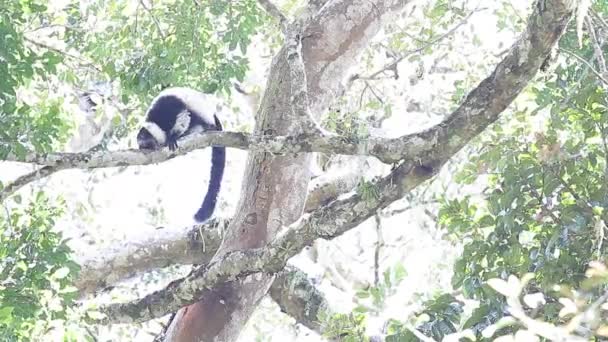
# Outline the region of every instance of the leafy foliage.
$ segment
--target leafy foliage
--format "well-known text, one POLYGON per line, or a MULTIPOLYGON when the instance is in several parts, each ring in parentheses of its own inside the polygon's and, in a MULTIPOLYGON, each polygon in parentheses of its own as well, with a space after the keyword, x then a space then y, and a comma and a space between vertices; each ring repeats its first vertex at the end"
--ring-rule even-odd
POLYGON ((398 264, 393 267, 388 269, 383 272, 382 277, 377 284, 358 291, 355 296, 359 304, 350 314, 334 314, 328 317, 326 313, 321 313, 320 318, 323 323, 323 335, 330 339, 339 339, 342 341, 369 341, 369 337, 366 334, 366 321, 369 314, 376 315, 382 310, 387 299, 394 294, 399 283, 407 276, 407 272, 402 264, 398 264))
POLYGON ((368 341, 365 332, 366 315, 362 313, 353 312, 348 314, 335 314, 330 317, 321 317, 324 323, 324 336, 328 338, 336 339, 347 342, 368 341))
POLYGON ((0 6, 0 66, 0 121, 0 157, 10 152, 21 154, 27 149, 33 149, 39 152, 50 151, 53 142, 65 137, 70 125, 65 119, 56 105, 48 104, 46 108, 33 109, 31 105, 17 99, 17 89, 36 77, 44 78, 46 74, 55 72, 62 58, 52 50, 37 51, 27 44, 23 31, 24 27, 44 15, 46 8, 45 2, 32 1, 19 1, 1 0, 0 6), (43 114, 40 110, 47 110, 43 114))
POLYGON ((124 100, 131 95, 154 93, 170 85, 188 86, 208 92, 222 91, 229 92, 233 79, 242 81, 248 66, 244 53, 262 22, 257 2, 253 0, 227 1, 223 0, 203 1, 169 1, 155 2, 153 7, 145 7, 140 2, 115 1, 94 1, 82 12, 78 10, 78 0, 72 3, 67 21, 70 25, 66 31, 66 41, 94 62, 111 79, 120 80, 124 100), (104 11, 110 15, 107 21, 90 23, 86 19, 104 11))
POLYGON ((4 341, 29 341, 45 331, 51 320, 64 318, 77 293, 76 288, 70 285, 79 268, 70 258, 71 252, 61 234, 52 229, 56 220, 63 212, 61 201, 54 203, 40 191, 31 203, 24 208, 12 210, 9 216, 0 218, 0 338, 4 341))
MULTIPOLYGON (((595 267, 586 273, 587 266, 606 257, 606 243, 608 196, 608 109, 606 87, 591 68, 593 64, 581 63, 581 59, 597 62, 597 46, 586 36, 579 48, 580 20, 579 27, 573 22, 559 44, 560 50, 571 51, 554 64, 550 72, 541 75, 525 94, 529 101, 526 107, 508 113, 478 140, 454 180, 462 185, 481 184, 483 191, 476 196, 464 195, 455 198, 443 197, 438 215, 439 223, 449 239, 463 243, 463 251, 454 265, 452 287, 465 299, 477 302, 472 311, 466 313, 464 302, 450 294, 444 294, 424 304, 424 309, 406 322, 393 320, 387 326, 387 341, 419 341, 422 334, 438 341, 451 334, 470 340, 492 340, 500 336, 518 339, 532 335, 545 336, 541 328, 536 330, 520 320, 525 316, 553 324, 559 334, 603 337, 608 330, 598 322, 605 318, 605 312, 594 307, 605 303, 606 281, 604 267, 595 267), (511 281, 510 275, 525 276, 521 283, 511 281), (589 312, 596 314, 594 320, 587 321, 584 317, 589 312), (569 325, 564 325, 564 319, 569 319, 569 325), (574 330, 581 325, 586 329, 574 330), (527 306, 518 304, 521 299, 527 306)), ((502 29, 521 30, 522 20, 513 20, 512 6, 505 6, 499 10, 499 25, 502 29)), ((472 85, 461 81, 451 99, 460 101, 472 85)), ((440 0, 426 15, 440 17, 446 13, 440 0)), ((606 3, 595 2, 590 12, 606 17, 606 3)))
MULTIPOLYGON (((606 228, 608 151, 608 115, 605 90, 587 66, 573 60, 555 66, 555 75, 546 75, 544 82, 531 88, 529 94, 535 101, 535 108, 514 112, 482 139, 477 153, 473 155, 457 177, 457 181, 470 185, 484 175, 488 185, 480 200, 467 196, 454 199, 444 198, 439 214, 440 223, 452 239, 465 241, 463 253, 454 266, 453 287, 462 291, 465 298, 478 300, 481 304, 460 327, 471 330, 482 340, 493 335, 481 333, 489 326, 507 315, 505 299, 487 286, 487 282, 494 279, 506 279, 509 274, 522 275, 533 271, 534 279, 522 290, 524 295, 543 291, 549 296, 543 310, 537 313, 542 320, 556 323, 560 322, 559 312, 561 306, 552 289, 555 284, 560 284, 561 288, 580 288, 587 280, 585 269, 590 262, 606 255, 606 247, 603 240, 606 228), (533 128, 532 121, 543 122, 543 128, 533 128)), ((560 48, 576 50, 577 38, 576 30, 572 27, 560 41, 560 48)), ((578 53, 588 59, 594 52, 589 40, 578 53)), ((521 327, 509 323, 510 328, 501 330, 500 335, 515 331, 521 327)))
MULTIPOLYGON (((463 310, 463 303, 452 296, 448 294, 443 294, 423 304, 426 309, 421 312, 417 315, 418 330, 426 335, 431 337, 436 340, 440 340, 444 336, 456 332, 463 310)), ((418 337, 414 333, 413 328, 408 326, 401 322, 393 320, 389 323, 388 330, 387 341, 398 342, 404 342, 417 341, 418 337)))
POLYGON ((402 264, 397 264, 395 267, 389 268, 382 273, 382 279, 374 286, 370 286, 364 289, 357 291, 356 296, 360 304, 355 309, 356 312, 378 314, 382 309, 387 298, 394 294, 396 290, 396 286, 407 276, 407 272, 402 264), (364 303, 360 301, 370 299, 369 303, 364 303))
POLYGON ((373 183, 368 181, 363 180, 358 183, 356 191, 361 196, 362 200, 368 203, 371 203, 377 200, 380 196, 379 190, 373 183))

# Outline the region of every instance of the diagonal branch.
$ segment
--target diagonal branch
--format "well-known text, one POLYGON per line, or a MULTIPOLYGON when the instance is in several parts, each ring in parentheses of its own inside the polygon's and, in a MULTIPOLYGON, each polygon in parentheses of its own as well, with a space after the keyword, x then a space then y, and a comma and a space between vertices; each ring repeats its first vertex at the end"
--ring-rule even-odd
POLYGON ((369 75, 364 76, 356 74, 351 77, 348 81, 349 85, 357 80, 375 80, 381 74, 389 70, 395 70, 396 66, 405 59, 414 54, 417 54, 422 52, 448 37, 453 35, 458 29, 468 22, 471 17, 476 13, 486 10, 488 8, 477 8, 473 10, 456 25, 444 33, 424 43, 421 47, 400 53, 393 61, 388 63, 378 70, 369 75))
POLYGON ((306 273, 294 267, 288 266, 285 269, 278 273, 269 291, 270 297, 278 304, 282 311, 292 317, 299 323, 320 334, 324 333, 320 317, 331 312, 327 301, 322 292, 317 289, 308 277, 306 273))
POLYGON ((388 205, 435 174, 411 163, 404 163, 389 175, 375 184, 381 196, 365 202, 360 194, 355 194, 346 199, 335 201, 311 214, 307 214, 287 229, 286 233, 276 239, 266 247, 251 250, 230 252, 209 264, 194 271, 185 278, 173 282, 164 289, 153 293, 141 299, 128 303, 111 304, 101 309, 112 323, 139 322, 161 317, 182 307, 196 302, 206 289, 257 273, 272 273, 280 271, 288 260, 318 238, 332 239, 355 227, 372 215, 379 209, 388 205))
POLYGON ((63 169, 62 167, 56 166, 45 166, 21 176, 16 179, 10 183, 0 190, 0 203, 7 199, 10 196, 17 191, 22 187, 32 182, 46 177, 50 175, 63 169))
POLYGON ((219 257, 210 264, 195 270, 185 278, 173 282, 164 289, 132 302, 111 304, 100 309, 108 315, 104 320, 115 323, 124 322, 139 322, 162 316, 183 306, 197 302, 204 290, 258 273, 274 273, 280 271, 288 260, 317 238, 332 239, 357 226, 383 208, 406 194, 436 174, 445 163, 466 144, 497 119, 502 111, 508 106, 532 79, 571 19, 574 3, 570 0, 544 0, 535 6, 525 31, 497 66, 493 73, 472 90, 461 105, 441 124, 430 130, 435 149, 414 155, 407 161, 402 163, 388 175, 373 183, 377 196, 354 194, 347 198, 334 201, 310 214, 306 214, 287 228, 284 234, 278 237, 265 247, 244 251, 233 251, 219 257))
MULTIPOLYGON (((161 227, 156 228, 153 234, 147 234, 145 240, 132 242, 126 245, 114 246, 101 250, 97 253, 87 253, 78 257, 76 261, 82 266, 75 284, 81 296, 115 284, 131 276, 171 265, 199 264, 207 264, 217 252, 223 238, 223 234, 231 219, 224 222, 213 221, 178 230, 161 227)), ((355 187, 359 175, 356 170, 349 174, 343 175, 321 183, 310 191, 307 197, 305 208, 305 212, 311 212, 334 200, 340 195, 350 191, 355 187)))

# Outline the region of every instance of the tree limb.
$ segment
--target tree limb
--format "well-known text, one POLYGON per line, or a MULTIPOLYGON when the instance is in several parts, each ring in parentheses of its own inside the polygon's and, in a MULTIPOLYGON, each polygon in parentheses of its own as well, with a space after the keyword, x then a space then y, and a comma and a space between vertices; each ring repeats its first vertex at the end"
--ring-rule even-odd
POLYGON ((19 177, 10 183, 9 183, 0 190, 0 203, 1 203, 14 193, 27 184, 32 182, 46 177, 50 175, 63 169, 62 167, 56 166, 44 166, 19 177))
POLYGON ((270 297, 278 304, 282 311, 292 317, 299 323, 320 334, 323 333, 320 314, 325 313, 329 310, 329 306, 325 297, 311 282, 306 273, 293 267, 287 266, 285 269, 278 273, 269 291, 270 297))
MULTIPOLYGON (((177 231, 160 227, 145 240, 126 245, 104 249, 92 254, 88 253, 81 259, 76 261, 82 266, 79 276, 74 285, 79 289, 81 296, 104 288, 132 276, 156 269, 172 265, 201 264, 207 264, 217 252, 222 240, 222 234, 230 220, 223 222, 212 221, 177 231)), ((352 169, 353 173, 330 179, 321 183, 309 192, 304 212, 311 212, 334 200, 341 194, 351 191, 356 185, 358 170, 352 169)))
POLYGON ((4 161, 22 162, 48 166, 61 166, 65 168, 84 168, 82 169, 152 164, 165 161, 192 151, 212 146, 223 146, 247 150, 251 152, 268 152, 274 154, 290 154, 308 152, 322 152, 332 154, 357 155, 366 155, 373 156, 386 163, 395 163, 404 157, 428 150, 432 146, 423 140, 429 133, 423 132, 408 135, 398 138, 369 138, 356 141, 350 141, 342 137, 321 135, 291 136, 258 136, 245 133, 208 131, 203 133, 192 134, 181 140, 179 148, 174 152, 164 149, 153 151, 142 151, 135 149, 105 152, 65 153, 60 152, 43 154, 31 153, 22 156, 10 155, 6 157, 4 161))
POLYGON ((277 6, 273 4, 270 0, 258 0, 258 4, 271 16, 275 18, 278 21, 282 31, 284 34, 287 30, 287 23, 288 23, 287 19, 277 6))

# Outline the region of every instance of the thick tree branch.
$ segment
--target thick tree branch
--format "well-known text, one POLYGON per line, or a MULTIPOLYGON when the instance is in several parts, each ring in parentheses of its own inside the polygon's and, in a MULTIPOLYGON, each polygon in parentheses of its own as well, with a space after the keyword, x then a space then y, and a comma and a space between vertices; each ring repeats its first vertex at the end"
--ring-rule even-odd
MULTIPOLYGON (((196 302, 206 289, 212 288, 219 284, 233 281, 258 273, 274 273, 283 269, 287 260, 295 255, 318 238, 332 239, 357 226, 375 213, 379 209, 402 197, 405 193, 435 174, 424 167, 418 166, 413 162, 402 164, 390 174, 374 184, 382 196, 366 201, 357 193, 346 199, 335 201, 311 214, 307 214, 287 229, 286 233, 276 239, 266 247, 242 251, 234 251, 226 254, 207 265, 196 270, 186 277, 171 283, 164 289, 153 293, 139 300, 129 303, 110 304, 102 309, 112 323, 122 323, 139 322, 161 317, 182 307, 196 302)), ((437 165, 436 171, 442 165, 437 165)))
POLYGON ((275 239, 265 247, 250 250, 228 252, 211 263, 194 271, 186 277, 172 283, 164 289, 132 302, 112 304, 102 308, 110 322, 125 322, 144 321, 162 316, 181 307, 197 302, 206 289, 259 273, 272 273, 280 271, 288 260, 317 238, 332 239, 355 227, 381 209, 398 199, 437 173, 444 163, 484 129, 498 118, 500 113, 510 104, 534 76, 571 19, 574 3, 570 0, 542 0, 543 6, 538 3, 529 19, 526 30, 498 65, 492 74, 471 91, 462 104, 442 123, 422 133, 430 140, 432 149, 415 154, 385 177, 373 183, 379 196, 374 199, 367 195, 365 201, 360 194, 354 194, 347 198, 335 201, 310 214, 305 215, 289 226, 285 233, 275 239))
MULTIPOLYGON (((269 295, 279 306, 282 312, 291 317, 298 323, 303 325, 321 335, 324 333, 324 327, 322 323, 323 315, 327 316, 331 316, 332 312, 326 299, 322 292, 318 290, 309 278, 306 273, 292 266, 288 266, 277 274, 269 290, 269 295)), ((155 341, 164 341, 166 337, 166 329, 156 336, 155 341)))
POLYGON ((190 135, 179 141, 180 146, 176 152, 172 152, 167 149, 145 152, 136 149, 108 152, 62 153, 55 153, 41 154, 31 153, 21 157, 10 155, 4 160, 9 161, 30 163, 47 166, 61 166, 65 168, 98 168, 122 166, 155 164, 200 149, 216 145, 247 150, 251 152, 267 152, 275 154, 290 154, 306 152, 322 152, 330 154, 359 155, 366 155, 373 156, 386 163, 394 163, 406 156, 415 154, 429 149, 430 145, 421 140, 424 132, 393 139, 381 138, 370 138, 357 141, 349 141, 342 137, 321 135, 291 136, 257 136, 244 133, 232 132, 208 132, 190 135))
POLYGON ((169 229, 159 228, 145 240, 130 244, 117 246, 102 250, 97 253, 89 253, 78 262, 83 266, 75 285, 79 290, 81 295, 97 291, 127 278, 149 271, 173 265, 200 264, 207 264, 213 257, 217 251, 222 241, 222 232, 228 222, 213 221, 202 225, 198 225, 177 232, 169 229))
MULTIPOLYGON (((197 225, 177 231, 160 227, 145 240, 101 250, 97 253, 88 253, 77 261, 82 267, 75 285, 83 295, 96 291, 138 274, 172 265, 207 264, 217 252, 222 240, 221 232, 225 231, 229 221, 221 222, 213 221, 201 225, 197 225)), ((320 183, 310 191, 305 207, 305 212, 310 212, 334 200, 341 194, 351 191, 356 185, 359 175, 358 170, 352 169, 353 172, 320 183)))
POLYGON ((64 168, 53 166, 45 166, 33 171, 19 177, 10 183, 0 190, 0 203, 1 203, 14 193, 24 186, 32 182, 46 177, 64 168))
POLYGON ((293 267, 287 266, 285 269, 278 273, 269 291, 270 296, 279 306, 283 312, 294 318, 297 322, 318 333, 322 334, 321 314, 328 312, 329 306, 325 297, 311 282, 306 273, 299 270, 293 267))

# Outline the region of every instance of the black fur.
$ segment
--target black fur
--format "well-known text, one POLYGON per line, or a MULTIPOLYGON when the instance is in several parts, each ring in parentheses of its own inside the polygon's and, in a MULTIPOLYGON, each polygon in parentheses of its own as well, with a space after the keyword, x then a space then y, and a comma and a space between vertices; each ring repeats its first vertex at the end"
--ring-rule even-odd
MULTIPOLYGON (((210 179, 207 193, 201 206, 194 217, 197 222, 203 222, 210 218, 215 209, 218 194, 220 190, 222 180, 225 166, 225 146, 212 146, 212 157, 211 164, 210 179)), ((213 130, 222 131, 222 126, 217 116, 214 116, 215 122, 215 126, 213 130)))

